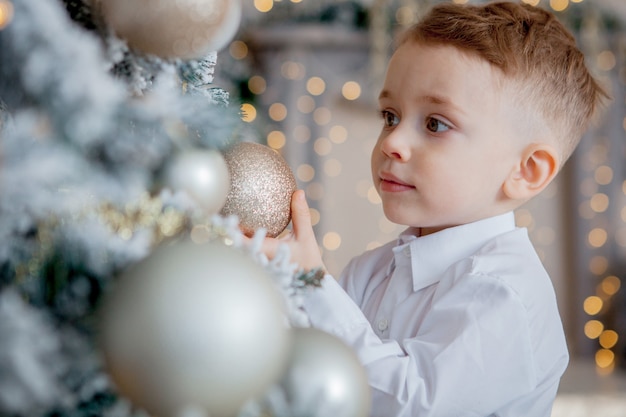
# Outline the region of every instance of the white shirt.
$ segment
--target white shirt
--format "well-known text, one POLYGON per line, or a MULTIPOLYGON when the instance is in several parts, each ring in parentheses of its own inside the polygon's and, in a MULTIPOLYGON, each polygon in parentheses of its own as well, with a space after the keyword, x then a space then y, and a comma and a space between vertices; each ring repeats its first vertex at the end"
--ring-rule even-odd
POLYGON ((486 416, 549 417, 560 379, 568 364, 568 353, 553 286, 528 237, 526 229, 515 228, 513 212, 417 238, 408 229, 396 241, 367 252, 351 261, 342 274, 339 284, 328 275, 321 288, 311 292, 305 301, 305 308, 313 326, 337 336, 353 347, 367 372, 372 394, 372 417, 434 417, 486 416))

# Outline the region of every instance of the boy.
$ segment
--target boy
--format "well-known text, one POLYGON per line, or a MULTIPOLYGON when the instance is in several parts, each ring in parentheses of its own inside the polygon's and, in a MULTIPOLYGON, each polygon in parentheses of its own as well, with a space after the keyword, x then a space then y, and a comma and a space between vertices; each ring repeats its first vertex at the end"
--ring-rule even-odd
MULTIPOLYGON (((391 59, 379 101, 384 126, 371 157, 373 180, 382 200, 385 215, 390 221, 409 226, 397 240, 351 260, 338 282, 329 277, 304 302, 313 326, 334 334, 354 348, 367 371, 373 397, 372 417, 549 416, 560 378, 568 364, 568 352, 551 282, 523 229, 515 227, 513 211, 543 190, 552 180, 573 151, 605 93, 585 68, 583 56, 569 33, 549 12, 526 5, 505 2, 480 5, 439 4, 402 37, 391 59)), ((302 191, 295 192, 292 200, 293 235, 281 240, 267 239, 265 249, 270 257, 279 243, 289 244, 293 260, 305 269, 323 267, 302 191)))

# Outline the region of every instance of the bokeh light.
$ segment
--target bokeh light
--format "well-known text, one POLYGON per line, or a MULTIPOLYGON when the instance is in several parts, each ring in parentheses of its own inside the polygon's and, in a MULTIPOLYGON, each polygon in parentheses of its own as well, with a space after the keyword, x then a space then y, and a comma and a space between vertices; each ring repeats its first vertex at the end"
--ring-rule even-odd
POLYGON ((229 47, 229 52, 231 56, 235 59, 240 60, 245 58, 248 54, 248 47, 244 42, 239 40, 232 41, 229 47))
POLYGON ((286 138, 283 132, 279 131, 271 131, 267 136, 267 145, 274 149, 279 149, 283 148, 286 142, 286 138))
POLYGON ((308 79, 306 85, 306 89, 311 95, 318 96, 324 93, 326 85, 323 79, 315 76, 308 79))
POLYGON ((583 309, 587 314, 592 316, 598 314, 602 310, 603 306, 603 302, 601 298, 596 296, 589 296, 584 300, 583 309))
POLYGON ((258 95, 262 94, 266 91, 267 85, 266 81, 263 77, 256 75, 251 77, 248 81, 248 88, 253 94, 258 95))
POLYGON ((334 232, 330 231, 332 232, 327 232, 323 237, 323 245, 325 249, 330 250, 334 250, 338 249, 341 245, 341 236, 336 232, 334 232))
POLYGON ((269 108, 269 116, 272 120, 276 121, 280 121, 284 120, 287 116, 287 108, 284 104, 280 103, 273 103, 269 108))
POLYGON ((342 95, 348 100, 355 100, 360 97, 361 93, 361 87, 357 82, 353 81, 349 81, 345 83, 344 84, 342 88, 342 95))
POLYGON ((296 168, 296 175, 298 179, 304 182, 308 182, 312 180, 314 178, 315 174, 315 170, 311 165, 307 164, 302 164, 296 168))
POLYGON ((254 7, 260 12, 264 13, 268 12, 272 9, 274 5, 274 1, 272 0, 254 0, 254 7))
POLYGON ((241 105, 242 119, 245 122, 251 122, 255 120, 257 116, 257 111, 255 107, 251 104, 249 103, 244 103, 241 105))
POLYGON ((11 22, 13 18, 14 13, 14 9, 13 5, 10 1, 6 0, 0 0, 0 30, 4 29, 11 22))
POLYGON ((569 0, 550 0, 549 5, 550 3, 550 6, 553 10, 558 12, 563 11, 567 8, 569 4, 569 0))
POLYGON ((598 320, 590 320, 585 323, 584 330, 585 335, 590 339, 597 339, 601 335, 604 330, 604 324, 598 320))

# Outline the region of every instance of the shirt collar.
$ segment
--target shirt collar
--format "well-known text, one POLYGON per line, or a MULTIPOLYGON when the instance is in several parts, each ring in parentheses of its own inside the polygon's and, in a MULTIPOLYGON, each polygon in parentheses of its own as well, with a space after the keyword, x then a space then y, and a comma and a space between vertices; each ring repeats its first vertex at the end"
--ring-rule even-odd
POLYGON ((410 228, 401 233, 398 239, 398 245, 393 248, 394 256, 394 262, 391 263, 390 268, 395 268, 410 253, 411 265, 411 271, 413 282, 413 290, 416 291, 440 281, 442 275, 450 265, 474 253, 490 240, 499 235, 515 229, 515 221, 513 211, 507 213, 471 223, 449 228, 426 236, 418 237, 414 234, 415 228, 410 228))

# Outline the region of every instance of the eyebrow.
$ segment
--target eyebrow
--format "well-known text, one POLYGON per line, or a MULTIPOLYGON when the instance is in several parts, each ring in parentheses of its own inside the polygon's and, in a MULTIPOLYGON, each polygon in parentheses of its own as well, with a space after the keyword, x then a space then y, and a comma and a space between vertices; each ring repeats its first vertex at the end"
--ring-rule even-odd
MULTIPOLYGON (((416 102, 423 102, 430 103, 438 105, 443 105, 451 107, 455 111, 464 114, 466 113, 460 107, 456 105, 450 100, 444 96, 430 95, 425 95, 417 98, 416 102)), ((379 100, 384 98, 388 98, 392 97, 391 93, 387 90, 382 90, 379 96, 379 100)))

